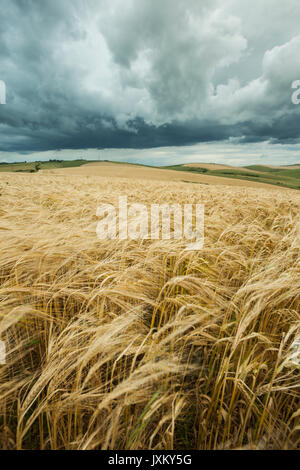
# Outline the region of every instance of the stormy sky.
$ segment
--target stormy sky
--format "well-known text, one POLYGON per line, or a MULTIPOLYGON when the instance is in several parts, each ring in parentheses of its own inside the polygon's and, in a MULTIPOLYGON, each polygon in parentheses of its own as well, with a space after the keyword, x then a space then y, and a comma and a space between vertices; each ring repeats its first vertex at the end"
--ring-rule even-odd
POLYGON ((292 103, 292 82, 300 79, 300 0, 129 0, 0 0, 0 79, 6 83, 6 105, 0 105, 0 161, 58 158, 107 158, 158 164, 185 161, 220 161, 239 164, 263 162, 286 163, 300 162, 300 106, 292 103))

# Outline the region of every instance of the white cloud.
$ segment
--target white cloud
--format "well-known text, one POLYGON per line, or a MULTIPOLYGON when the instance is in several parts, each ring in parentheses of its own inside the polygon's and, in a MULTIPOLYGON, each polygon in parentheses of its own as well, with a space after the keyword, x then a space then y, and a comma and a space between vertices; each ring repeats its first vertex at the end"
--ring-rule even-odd
POLYGON ((241 144, 234 139, 231 139, 227 141, 206 143, 189 146, 142 149, 84 149, 41 152, 37 152, 26 154, 22 154, 7 152, 0 152, 0 162, 15 161, 46 161, 50 159, 56 159, 73 160, 79 158, 83 158, 89 160, 101 160, 122 161, 160 166, 184 163, 200 162, 225 164, 237 166, 245 166, 253 164, 270 165, 289 165, 297 163, 300 164, 300 144, 289 145, 279 144, 271 144, 268 142, 241 144))
POLYGON ((219 1, 201 2, 193 0, 178 1, 168 0, 151 0, 130 0, 125 9, 120 7, 105 16, 104 24, 98 23, 116 63, 120 68, 118 72, 123 78, 124 94, 128 93, 128 89, 137 89, 141 91, 139 103, 141 115, 148 121, 157 124, 176 119, 183 120, 198 117, 201 112, 202 104, 207 98, 211 89, 213 76, 218 68, 226 67, 237 61, 247 46, 247 41, 241 32, 240 19, 219 8, 219 1))
POLYGON ((227 84, 221 84, 216 87, 216 92, 209 98, 207 114, 211 116, 217 115, 221 121, 233 124, 255 119, 256 121, 270 123, 275 120, 290 113, 294 113, 296 110, 291 103, 291 84, 296 79, 299 74, 300 68, 300 35, 292 39, 287 43, 273 48, 265 52, 262 63, 262 75, 243 86, 242 87, 237 79, 230 79, 227 84))

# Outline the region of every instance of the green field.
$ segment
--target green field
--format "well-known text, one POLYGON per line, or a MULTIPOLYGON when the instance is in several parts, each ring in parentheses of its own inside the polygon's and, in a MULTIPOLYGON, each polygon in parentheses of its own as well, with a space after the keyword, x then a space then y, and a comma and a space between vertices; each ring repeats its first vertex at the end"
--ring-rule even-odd
POLYGON ((90 162, 86 160, 80 159, 78 160, 74 160, 70 161, 64 160, 53 160, 42 162, 33 162, 11 163, 0 163, 0 172, 12 172, 29 173, 33 173, 42 170, 50 169, 63 168, 78 167, 90 162))
POLYGON ((253 165, 241 168, 242 169, 232 167, 221 169, 212 170, 204 167, 195 167, 183 165, 175 165, 171 166, 165 166, 164 169, 190 172, 228 178, 233 178, 270 184, 300 190, 300 168, 293 168, 293 166, 289 169, 274 168, 258 165, 253 165), (244 170, 247 169, 252 170, 248 172, 244 170))

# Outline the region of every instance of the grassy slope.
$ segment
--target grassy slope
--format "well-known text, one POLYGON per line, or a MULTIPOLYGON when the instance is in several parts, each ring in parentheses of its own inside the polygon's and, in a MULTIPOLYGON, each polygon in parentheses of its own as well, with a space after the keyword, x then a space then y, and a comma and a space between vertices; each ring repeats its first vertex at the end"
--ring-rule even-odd
POLYGON ((74 160, 70 161, 60 160, 42 162, 30 162, 24 163, 26 162, 18 163, 0 163, 0 172, 22 172, 29 173, 35 171, 35 167, 36 163, 40 164, 39 165, 41 170, 50 169, 63 168, 76 167, 84 165, 90 162, 89 161, 80 159, 82 160, 74 160))
POLYGON ((212 170, 199 167, 192 167, 181 165, 175 165, 173 166, 166 166, 165 169, 170 169, 180 171, 184 171, 216 176, 231 178, 234 178, 270 184, 295 189, 300 189, 300 168, 292 169, 283 169, 273 168, 257 165, 245 167, 250 170, 248 174, 244 169, 235 168, 212 170))

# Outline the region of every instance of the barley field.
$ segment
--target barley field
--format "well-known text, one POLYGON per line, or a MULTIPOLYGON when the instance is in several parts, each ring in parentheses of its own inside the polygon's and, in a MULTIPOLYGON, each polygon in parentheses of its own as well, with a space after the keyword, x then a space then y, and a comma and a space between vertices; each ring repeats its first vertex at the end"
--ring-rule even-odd
POLYGON ((300 447, 299 370, 300 316, 300 241, 299 192, 270 186, 229 186, 229 179, 218 185, 192 184, 176 181, 94 175, 92 166, 88 175, 81 169, 60 170, 27 175, 0 173, 0 338, 6 345, 6 364, 0 365, 0 449, 131 449, 296 449, 300 447), (186 252, 184 241, 116 240, 99 241, 96 235, 96 208, 101 203, 117 204, 120 195, 128 195, 128 202, 154 203, 205 203, 205 243, 203 251, 186 252))

